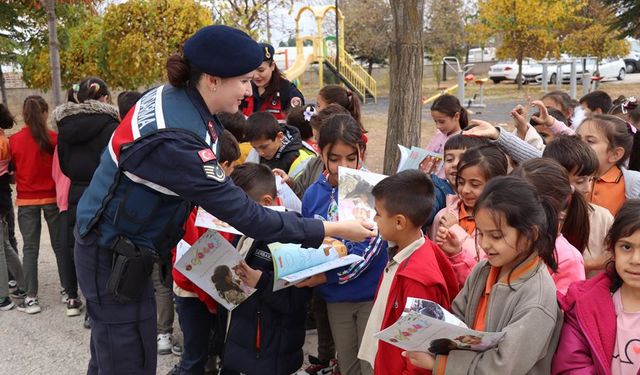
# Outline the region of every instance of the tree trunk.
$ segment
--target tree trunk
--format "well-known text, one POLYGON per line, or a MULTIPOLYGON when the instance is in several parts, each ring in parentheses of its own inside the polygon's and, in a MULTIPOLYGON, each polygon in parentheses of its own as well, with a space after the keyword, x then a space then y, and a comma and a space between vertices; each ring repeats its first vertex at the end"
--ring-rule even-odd
POLYGON ((5 80, 4 75, 1 64, 0 65, 0 88, 2 99, 3 104, 8 108, 8 101, 6 91, 5 80))
POLYGON ((369 75, 372 75, 373 64, 373 60, 371 58, 368 62, 368 64, 367 71, 369 75))
POLYGON ((59 50, 59 45, 56 27, 57 20, 55 12, 55 0, 41 0, 46 10, 48 23, 49 37, 49 50, 51 71, 53 107, 55 107, 62 104, 61 95, 61 74, 59 50))
POLYGON ((523 86, 522 66, 523 64, 523 57, 519 54, 517 58, 518 70, 518 72, 516 76, 517 86, 518 84, 518 90, 522 90, 523 86))
POLYGON ((408 146, 419 145, 421 133, 421 115, 422 105, 421 101, 423 73, 423 40, 422 36, 424 7, 424 0, 390 0, 393 19, 390 72, 390 101, 389 105, 387 135, 385 147, 384 174, 392 174, 396 171, 399 158, 398 144, 408 146))

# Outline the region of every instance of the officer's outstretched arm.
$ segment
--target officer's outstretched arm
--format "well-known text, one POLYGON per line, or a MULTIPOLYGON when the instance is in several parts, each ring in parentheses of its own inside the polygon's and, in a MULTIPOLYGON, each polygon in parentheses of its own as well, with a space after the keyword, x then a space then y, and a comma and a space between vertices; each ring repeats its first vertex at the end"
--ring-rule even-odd
POLYGON ((325 232, 323 223, 317 220, 301 218, 294 213, 280 213, 260 206, 251 199, 227 177, 216 175, 217 159, 210 160, 211 154, 207 144, 196 135, 188 131, 167 129, 145 137, 130 145, 122 148, 120 160, 120 167, 139 178, 160 186, 173 192, 179 196, 200 206, 218 218, 229 223, 243 233, 253 238, 269 242, 273 241, 299 243, 306 247, 317 247, 321 245, 325 232))

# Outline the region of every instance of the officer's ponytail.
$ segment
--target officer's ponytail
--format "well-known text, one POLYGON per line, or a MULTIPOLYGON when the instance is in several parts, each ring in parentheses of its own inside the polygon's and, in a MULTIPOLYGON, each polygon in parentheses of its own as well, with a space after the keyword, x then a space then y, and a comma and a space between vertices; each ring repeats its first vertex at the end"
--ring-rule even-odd
POLYGON ((182 56, 178 54, 173 54, 168 58, 166 68, 167 66, 167 75, 170 84, 175 87, 186 87, 189 82, 193 85, 198 83, 202 75, 202 72, 195 68, 182 56))

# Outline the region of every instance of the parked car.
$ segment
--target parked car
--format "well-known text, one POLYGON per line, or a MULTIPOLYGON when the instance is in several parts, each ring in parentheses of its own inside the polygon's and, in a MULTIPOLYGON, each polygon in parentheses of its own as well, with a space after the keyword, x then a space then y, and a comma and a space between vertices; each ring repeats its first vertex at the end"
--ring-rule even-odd
MULTIPOLYGON (((544 68, 542 63, 527 65, 526 69, 523 65, 523 72, 525 83, 530 82, 534 82, 541 83, 542 81, 543 70, 544 68)), ((557 66, 552 63, 547 63, 547 83, 551 84, 555 84, 557 81, 557 66)))
MULTIPOLYGON (((607 59, 602 60, 597 66, 597 59, 593 58, 586 58, 586 72, 602 77, 602 79, 611 79, 624 80, 626 73, 626 68, 624 60, 619 58, 607 59)), ((562 77, 563 81, 569 81, 571 68, 570 65, 563 65, 562 70, 562 77)), ((576 71, 578 75, 578 80, 581 80, 581 76, 583 72, 583 64, 578 62, 576 71)))
POLYGON ((635 73, 640 72, 640 51, 632 51, 631 53, 624 58, 626 73, 635 73))
MULTIPOLYGON (((518 65, 516 60, 511 60, 509 61, 501 61, 491 66, 488 75, 491 80, 496 84, 502 81, 509 80, 515 81, 517 77, 518 71, 518 65)), ((525 58, 523 61, 523 74, 529 66, 537 64, 537 62, 530 58, 525 58)))

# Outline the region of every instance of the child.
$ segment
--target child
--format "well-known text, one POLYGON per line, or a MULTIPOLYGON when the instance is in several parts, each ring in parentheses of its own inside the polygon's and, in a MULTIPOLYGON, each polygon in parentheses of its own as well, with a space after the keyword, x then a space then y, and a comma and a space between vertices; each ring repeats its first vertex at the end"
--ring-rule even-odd
POLYGON ((611 115, 594 115, 585 120, 578 129, 578 135, 592 147, 596 153, 599 163, 598 178, 595 182, 590 201, 608 209, 614 216, 626 199, 640 197, 640 172, 627 169, 624 166, 630 155, 640 152, 640 134, 632 132, 629 125, 619 118, 611 115))
POLYGON ((557 231, 557 220, 554 208, 537 194, 535 188, 517 176, 501 176, 490 181, 479 198, 475 208, 479 244, 488 257, 476 266, 452 305, 452 312, 472 329, 489 332, 505 332, 504 338, 498 345, 483 352, 464 350, 452 350, 447 354, 443 352, 434 356, 424 352, 404 352, 414 365, 431 370, 436 374, 517 374, 546 375, 550 373, 552 357, 557 344, 562 316, 557 304, 555 286, 547 268, 556 269, 553 252, 557 231))
POLYGON ((318 114, 319 110, 313 105, 307 105, 291 108, 288 113, 286 124, 299 130, 303 144, 306 148, 311 149, 318 153, 317 143, 314 138, 313 130, 310 124, 313 117, 318 114))
MULTIPOLYGON (((237 374, 241 373, 254 374, 288 375, 297 371, 303 363, 303 347, 305 340, 305 330, 304 326, 306 305, 311 296, 311 289, 291 287, 273 292, 273 264, 268 244, 243 237, 239 243, 241 253, 246 251, 245 261, 240 264, 236 271, 241 280, 248 285, 258 290, 234 309, 231 316, 224 349, 223 374, 237 374)), ((265 206, 274 205, 276 201, 276 189, 274 176, 266 165, 247 163, 237 167, 230 178, 255 201, 265 206)))
POLYGON ((427 371, 417 369, 401 356, 401 350, 395 346, 379 341, 373 337, 375 333, 390 326, 400 318, 409 297, 431 300, 447 309, 459 289, 455 278, 455 274, 444 254, 431 240, 425 238, 421 228, 430 212, 433 201, 433 187, 428 176, 418 171, 413 170, 402 172, 384 179, 375 186, 372 193, 375 198, 376 215, 375 219, 382 239, 396 245, 389 249, 392 256, 383 274, 376 293, 376 298, 369 318, 360 349, 359 358, 367 360, 374 365, 374 374, 423 374, 427 371))
POLYGON ((444 148, 444 162, 443 167, 445 178, 441 178, 434 174, 430 175, 435 188, 435 199, 431 215, 428 219, 423 231, 428 232, 426 228, 431 226, 437 213, 441 210, 446 207, 446 197, 449 195, 455 195, 454 187, 456 186, 457 167, 461 157, 465 151, 471 148, 487 144, 486 140, 476 137, 467 137, 460 134, 452 135, 445 143, 444 148))
POLYGON ((466 111, 461 105, 459 101, 455 96, 448 94, 444 94, 436 99, 431 106, 431 115, 436 125, 437 131, 430 141, 426 148, 428 150, 437 153, 442 153, 444 144, 449 137, 455 134, 458 134, 468 126, 468 115, 466 111))
POLYGON ((580 98, 579 103, 585 113, 585 116, 596 114, 608 114, 612 106, 612 100, 610 96, 605 92, 600 90, 596 90, 589 93, 580 98))
POLYGON ((218 142, 218 160, 221 167, 224 171, 226 176, 230 176, 236 166, 240 164, 241 152, 238 142, 231 132, 225 129, 220 136, 218 142))
POLYGON ((139 91, 123 91, 118 95, 117 100, 119 116, 121 120, 125 117, 130 110, 136 103, 140 99, 142 95, 139 91))
POLYGON ((475 242, 476 232, 475 221, 472 214, 477 200, 481 194, 487 182, 494 177, 507 174, 507 160, 505 156, 497 147, 488 145, 469 149, 463 154, 458 165, 456 177, 456 184, 457 196, 449 196, 446 208, 442 209, 435 217, 431 237, 442 249, 447 254, 456 274, 459 286, 462 286, 472 269, 483 256, 475 242))
POLYGON ((613 260, 608 265, 606 271, 591 279, 572 284, 566 296, 560 299, 560 304, 565 313, 565 318, 557 350, 553 360, 552 374, 589 374, 606 375, 635 374, 640 373, 640 353, 636 349, 640 336, 638 332, 640 313, 640 200, 628 200, 619 211, 612 226, 607 235, 606 247, 613 260))
POLYGON ((18 310, 31 314, 35 314, 41 311, 37 295, 38 289, 38 258, 40 243, 41 216, 43 212, 48 227, 51 244, 55 254, 60 279, 65 289, 72 286, 66 284, 62 271, 63 253, 59 241, 59 213, 56 203, 56 195, 55 184, 51 175, 54 150, 57 142, 57 135, 47 127, 48 106, 45 100, 40 96, 29 96, 24 100, 23 108, 24 128, 9 138, 12 164, 15 168, 18 212, 18 224, 23 237, 24 244, 23 253, 23 263, 27 292, 26 298, 18 306, 18 310))
POLYGON ((366 146, 368 140, 365 134, 368 133, 367 132, 363 125, 361 115, 361 105, 358 97, 351 91, 339 85, 334 84, 325 86, 319 91, 317 98, 317 106, 319 110, 324 110, 329 104, 336 104, 346 109, 357 122, 363 135, 363 140, 366 146))
POLYGON ((273 115, 267 112, 256 112, 249 117, 247 121, 247 130, 246 135, 247 139, 259 156, 259 162, 268 166, 273 169, 277 168, 287 172, 291 176, 296 177, 290 173, 295 169, 296 165, 306 159, 315 155, 311 149, 308 153, 300 150, 304 148, 298 130, 290 126, 279 124, 273 115))
POLYGON ((585 280, 585 271, 584 262, 581 254, 587 246, 590 226, 588 216, 589 207, 584 196, 571 187, 566 170, 554 160, 545 158, 539 158, 526 161, 514 170, 512 174, 523 178, 533 185, 541 196, 554 207, 559 218, 558 227, 558 235, 555 245, 555 255, 558 266, 558 271, 552 274, 557 290, 561 293, 566 293, 568 287, 573 281, 585 280))
POLYGON ((609 112, 609 113, 617 116, 628 122, 637 128, 640 127, 640 106, 636 97, 630 97, 621 96, 613 101, 613 105, 609 112))
POLYGON ((566 125, 575 130, 584 118, 584 113, 580 106, 581 105, 566 92, 560 90, 556 90, 545 94, 541 99, 545 106, 550 109, 552 108, 561 112, 567 120, 566 125))
MULTIPOLYGON (((179 322, 184 338, 184 345, 180 363, 174 367, 174 374, 187 373, 194 373, 198 374, 203 372, 209 355, 209 342, 211 334, 217 322, 216 313, 220 316, 216 302, 205 292, 188 279, 173 266, 172 270, 173 290, 176 311, 178 312, 179 322)), ((239 155, 238 143, 231 133, 226 130, 221 135, 218 142, 219 148, 217 157, 226 176, 230 176, 234 171, 239 155)), ((196 227, 195 222, 197 214, 197 209, 193 209, 184 226, 185 232, 183 239, 189 245, 194 244, 204 232, 203 228, 196 227)), ((175 265, 176 248, 172 252, 172 261, 175 265)), ((176 347, 172 346, 171 351, 176 347)))
POLYGON ((223 125, 225 129, 229 131, 236 139, 239 144, 241 156, 238 160, 238 164, 244 163, 252 148, 250 143, 246 139, 247 120, 242 112, 239 111, 233 114, 229 113, 222 113, 218 114, 218 118, 223 125))
MULTIPOLYGON (((598 169, 598 159, 592 148, 576 136, 560 136, 547 145, 542 155, 555 160, 569 172, 569 180, 573 189, 589 199, 591 193, 594 176, 598 169)), ((610 257, 604 250, 605 235, 615 219, 607 209, 589 202, 589 234, 588 245, 582 254, 587 278, 592 277, 604 269, 610 257)))
MULTIPOLYGON (((612 214, 616 213, 625 200, 640 197, 640 172, 623 167, 630 155, 640 152, 640 132, 633 133, 633 129, 625 122, 616 116, 608 115, 593 115, 583 121, 576 133, 595 151, 599 165, 596 179, 589 201, 608 209, 612 214)), ((484 121, 473 120, 474 127, 464 133, 468 135, 485 137, 495 141, 502 149, 507 151, 515 162, 520 162, 542 156, 539 151, 511 134, 501 131, 484 121)))
MULTIPOLYGON (((304 194, 309 186, 315 182, 324 170, 324 165, 320 156, 317 156, 308 160, 303 171, 294 178, 290 178, 290 176, 283 171, 278 169, 274 169, 274 173, 282 178, 284 182, 288 184, 300 199, 304 194)), ((320 131, 328 119, 335 114, 349 114, 349 112, 338 104, 330 104, 311 117, 310 122, 314 141, 317 145, 320 131)))
MULTIPOLYGON (((357 353, 372 306, 376 286, 387 260, 386 243, 377 237, 360 243, 345 241, 350 253, 361 255, 365 260, 345 268, 329 271, 311 278, 299 285, 310 286, 320 285, 318 289, 322 298, 327 302, 328 317, 338 356, 341 373, 345 375, 372 373, 371 365, 367 361, 358 360, 357 353)), ((318 143, 325 169, 318 179, 306 192, 302 200, 302 216, 322 218, 328 221, 338 221, 338 170, 340 166, 355 169, 362 169, 361 152, 364 145, 361 131, 355 119, 349 115, 335 115, 329 118, 321 130, 318 143)))
POLYGON ((9 210, 13 209, 12 205, 9 166, 10 158, 9 141, 3 130, 12 128, 14 124, 14 119, 7 107, 0 103, 0 311, 4 311, 11 310, 15 305, 11 299, 9 293, 8 284, 9 280, 8 273, 12 274, 17 284, 17 289, 10 295, 18 297, 24 297, 25 285, 23 271, 18 255, 16 251, 9 242, 6 218, 9 210))

